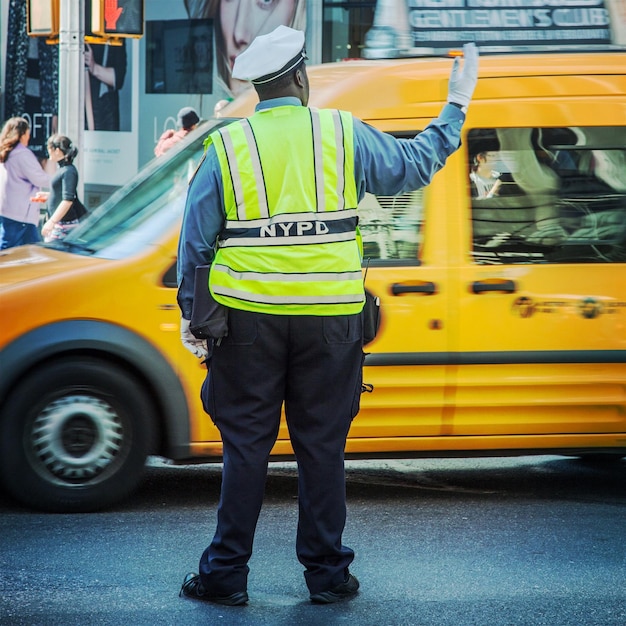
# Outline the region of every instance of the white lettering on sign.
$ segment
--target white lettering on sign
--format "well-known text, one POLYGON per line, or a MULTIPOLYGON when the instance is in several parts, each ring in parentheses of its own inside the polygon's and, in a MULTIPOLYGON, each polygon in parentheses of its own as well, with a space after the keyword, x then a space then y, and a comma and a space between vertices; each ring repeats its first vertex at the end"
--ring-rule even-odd
POLYGON ((575 9, 570 8, 568 9, 556 9, 552 15, 554 24, 559 27, 576 26, 607 26, 609 22, 608 12, 603 9, 583 9, 579 8, 575 9))
POLYGON ((434 32, 414 32, 415 42, 449 42, 454 41, 459 42, 500 43, 504 44, 520 41, 527 41, 547 43, 557 41, 577 40, 584 41, 605 39, 608 35, 608 29, 582 29, 556 30, 547 30, 509 31, 484 31, 442 30, 434 32))
POLYGON ((553 11, 546 9, 511 9, 489 10, 485 9, 471 10, 413 10, 410 14, 410 25, 417 29, 444 29, 448 28, 485 29, 546 28, 551 26, 566 27, 591 27, 608 26, 609 22, 608 12, 604 9, 582 9, 560 9, 553 11))
POLYGON ((432 8, 436 9, 441 8, 465 8, 465 0, 408 0, 408 4, 409 8, 432 8))
POLYGON ((500 47, 508 43, 512 46, 526 46, 536 43, 544 47, 551 42, 560 45, 584 43, 608 44, 612 42, 611 18, 604 0, 406 0, 409 11, 409 21, 414 46, 419 47, 432 43, 442 47, 453 47, 472 40, 487 48, 490 44, 500 47))
POLYGON ((417 9, 484 8, 492 9, 511 8, 527 8, 532 9, 545 7, 559 9, 566 8, 589 7, 603 7, 603 0, 408 0, 408 7, 411 9, 417 9))

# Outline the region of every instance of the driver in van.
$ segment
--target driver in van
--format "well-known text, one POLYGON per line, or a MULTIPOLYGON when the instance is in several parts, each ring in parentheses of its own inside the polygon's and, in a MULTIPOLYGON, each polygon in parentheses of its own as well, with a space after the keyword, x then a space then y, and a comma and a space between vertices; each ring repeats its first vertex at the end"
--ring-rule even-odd
POLYGON ((470 177, 471 197, 478 200, 507 195, 519 195, 523 194, 522 190, 517 186, 512 171, 515 167, 517 157, 513 151, 503 152, 500 148, 498 140, 494 139, 481 139, 478 143, 470 144, 471 161, 469 179, 470 177))
POLYGON ((501 178, 501 172, 494 169, 494 164, 498 157, 498 152, 490 151, 481 151, 474 156, 470 173, 470 178, 472 189, 472 197, 483 198, 490 198, 499 194, 499 190, 502 184, 501 178))
POLYGON ((260 100, 253 115, 220 128, 207 138, 205 157, 190 184, 179 244, 178 267, 182 343, 196 356, 206 359, 206 343, 195 338, 190 330, 196 267, 211 263, 208 287, 216 300, 228 309, 228 334, 214 343, 211 365, 201 392, 204 406, 221 433, 223 448, 222 484, 215 536, 200 558, 199 573, 185 576, 180 595, 225 605, 242 605, 248 602, 247 583, 255 530, 262 505, 270 452, 276 440, 283 407, 299 469, 298 518, 296 549, 312 603, 333 603, 357 594, 359 582, 349 569, 355 553, 341 541, 346 519, 344 452, 350 424, 358 411, 362 389, 364 290, 356 206, 365 193, 392 195, 425 187, 461 144, 460 134, 478 77, 478 52, 475 44, 464 45, 464 64, 456 57, 448 84, 447 103, 435 120, 413 139, 397 139, 366 124, 345 111, 308 108, 309 84, 305 63, 304 33, 282 25, 257 39, 235 59, 233 78, 252 82, 260 100))

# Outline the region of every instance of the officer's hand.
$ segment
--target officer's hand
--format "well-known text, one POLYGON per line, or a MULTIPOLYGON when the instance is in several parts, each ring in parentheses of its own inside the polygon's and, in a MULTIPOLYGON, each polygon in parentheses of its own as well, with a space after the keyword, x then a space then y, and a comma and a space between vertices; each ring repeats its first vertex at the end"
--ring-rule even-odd
POLYGON ((196 338, 191 332, 189 328, 191 321, 181 317, 181 339, 184 347, 197 357, 203 360, 207 358, 208 354, 206 342, 207 341, 196 338))
POLYGON ((474 43, 468 43, 463 46, 463 55, 464 59, 463 68, 460 70, 460 60, 458 56, 454 60, 449 82, 448 102, 465 106, 469 105, 477 82, 478 74, 478 49, 474 43))

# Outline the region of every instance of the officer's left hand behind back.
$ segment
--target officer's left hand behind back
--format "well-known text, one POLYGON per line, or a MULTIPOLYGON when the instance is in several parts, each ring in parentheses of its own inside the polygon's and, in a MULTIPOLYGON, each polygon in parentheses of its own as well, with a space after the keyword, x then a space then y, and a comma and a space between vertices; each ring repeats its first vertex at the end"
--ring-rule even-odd
POLYGON ((468 43, 463 46, 463 56, 464 60, 462 70, 459 56, 455 58, 451 72, 449 82, 448 102, 457 104, 464 107, 469 105, 477 82, 478 74, 478 49, 474 43, 468 43))
POLYGON ((206 341, 196 338, 192 333, 190 329, 190 320, 181 317, 181 324, 180 329, 181 339, 184 347, 197 357, 200 359, 206 359, 208 355, 208 351, 206 341))

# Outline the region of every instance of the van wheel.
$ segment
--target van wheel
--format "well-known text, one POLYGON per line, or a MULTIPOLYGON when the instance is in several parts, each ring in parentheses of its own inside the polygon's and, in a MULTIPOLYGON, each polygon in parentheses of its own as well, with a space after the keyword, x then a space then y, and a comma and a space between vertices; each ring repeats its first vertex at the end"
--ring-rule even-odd
POLYGON ((153 408, 143 389, 128 372, 93 358, 81 357, 54 362, 32 372, 13 390, 0 415, 0 475, 7 490, 19 501, 28 506, 50 512, 86 512, 103 508, 121 499, 133 490, 140 480, 151 442, 153 408))

